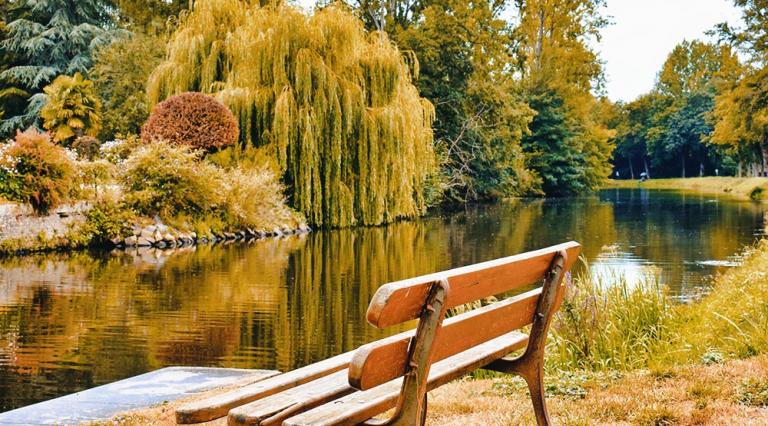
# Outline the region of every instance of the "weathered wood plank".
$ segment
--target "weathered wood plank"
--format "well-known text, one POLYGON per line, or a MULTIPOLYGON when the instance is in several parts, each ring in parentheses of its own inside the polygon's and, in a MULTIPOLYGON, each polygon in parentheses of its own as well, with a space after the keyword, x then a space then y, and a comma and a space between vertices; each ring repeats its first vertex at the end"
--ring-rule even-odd
MULTIPOLYGON (((300 426, 311 425, 315 426, 334 425, 356 425, 394 407, 401 389, 402 377, 366 391, 357 392, 288 419, 283 422, 283 426, 300 426)), ((512 332, 482 344, 432 365, 427 388, 431 390, 474 370, 525 346, 527 342, 527 335, 517 332, 512 332)))
POLYGON ((230 410, 228 417, 229 426, 251 425, 270 426, 279 425, 287 418, 357 391, 348 384, 347 377, 347 370, 343 370, 304 384, 230 410))
MULTIPOLYGON (((462 352, 472 347, 520 328, 531 323, 542 289, 538 288, 522 294, 445 320, 435 339, 431 359, 433 363, 462 352)), ((410 336, 405 336, 401 339, 376 341, 363 346, 357 350, 349 366, 349 383, 357 389, 367 390, 394 379, 402 375, 406 369, 410 336)))
POLYGON ((577 259, 580 251, 580 245, 575 242, 569 242, 543 249, 419 277, 387 284, 379 288, 371 301, 367 314, 368 322, 378 328, 382 328, 418 318, 422 310, 424 301, 432 283, 447 278, 451 287, 447 304, 449 308, 515 289, 541 280, 548 269, 555 254, 561 250, 566 250, 568 254, 566 267, 567 271, 577 259))
POLYGON ((230 409, 280 392, 317 379, 347 368, 355 352, 352 351, 285 373, 239 388, 235 390, 181 406, 176 411, 176 421, 180 424, 202 423, 226 416, 230 409))
MULTIPOLYGON (((202 423, 226 416, 231 409, 270 396, 342 370, 346 370, 356 351, 350 351, 308 366, 302 367, 247 386, 202 400, 189 403, 178 408, 176 412, 176 421, 180 424, 202 423)), ((410 330, 379 340, 385 343, 410 339, 414 334, 414 330, 410 330)))

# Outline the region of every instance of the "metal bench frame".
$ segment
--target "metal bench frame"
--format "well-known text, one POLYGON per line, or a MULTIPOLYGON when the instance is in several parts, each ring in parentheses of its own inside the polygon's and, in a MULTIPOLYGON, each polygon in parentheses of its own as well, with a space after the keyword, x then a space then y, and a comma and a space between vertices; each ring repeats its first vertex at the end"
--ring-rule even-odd
MULTIPOLYGON (((409 349, 409 370, 405 373, 401 391, 394 414, 390 419, 381 421, 376 419, 369 420, 364 425, 402 425, 425 424, 427 408, 427 380, 431 364, 432 344, 445 316, 445 301, 450 289, 450 284, 444 279, 433 283, 427 302, 423 310, 415 336, 409 349)), ((565 272, 565 264, 568 256, 566 251, 560 251, 555 256, 545 279, 530 332, 528 346, 523 354, 513 359, 502 358, 488 365, 486 369, 512 374, 520 375, 527 383, 530 393, 537 422, 541 426, 551 424, 545 402, 543 365, 547 333, 562 289, 561 285, 565 272)))

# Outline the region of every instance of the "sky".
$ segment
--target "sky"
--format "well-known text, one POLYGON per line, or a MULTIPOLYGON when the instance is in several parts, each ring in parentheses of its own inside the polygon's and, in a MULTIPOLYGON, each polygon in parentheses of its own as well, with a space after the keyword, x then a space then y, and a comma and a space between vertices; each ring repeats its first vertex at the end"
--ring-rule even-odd
MULTIPOLYGON (((593 43, 605 65, 607 96, 614 101, 630 101, 652 89, 657 74, 669 53, 676 45, 684 40, 702 39, 708 41, 714 41, 704 34, 718 23, 723 22, 738 26, 740 22, 740 11, 733 4, 732 0, 607 0, 607 6, 604 11, 604 15, 609 17, 612 23, 602 31, 602 40, 598 43, 593 43)), ((309 8, 315 4, 315 0, 295 0, 300 5, 309 8)))
POLYGON ((714 41, 705 35, 706 31, 712 29, 717 23, 724 22, 738 26, 740 22, 740 12, 733 4, 731 0, 609 0, 605 14, 611 17, 613 24, 602 30, 603 40, 596 46, 605 65, 607 84, 606 91, 611 100, 630 101, 652 89, 657 74, 669 53, 676 45, 684 40, 700 39, 714 41))

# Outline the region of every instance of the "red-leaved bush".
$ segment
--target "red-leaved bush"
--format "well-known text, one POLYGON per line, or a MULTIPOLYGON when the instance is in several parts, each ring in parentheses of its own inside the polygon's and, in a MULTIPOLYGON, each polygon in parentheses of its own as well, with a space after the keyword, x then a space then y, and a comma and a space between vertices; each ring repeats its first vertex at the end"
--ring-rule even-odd
POLYGON ((210 152, 232 145, 237 141, 239 131, 237 122, 234 116, 226 106, 213 98, 204 94, 195 92, 188 92, 173 96, 155 106, 147 121, 142 128, 141 137, 143 142, 165 141, 173 144, 184 145, 210 152))

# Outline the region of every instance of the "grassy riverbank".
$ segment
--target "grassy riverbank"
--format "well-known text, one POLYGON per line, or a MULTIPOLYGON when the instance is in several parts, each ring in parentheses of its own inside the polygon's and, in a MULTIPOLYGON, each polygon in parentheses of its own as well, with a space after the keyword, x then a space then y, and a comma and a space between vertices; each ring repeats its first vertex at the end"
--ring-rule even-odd
POLYGON ((683 190, 714 194, 729 194, 739 198, 746 198, 768 200, 768 178, 760 177, 739 178, 733 177, 699 177, 695 178, 681 178, 653 179, 640 183, 636 180, 619 180, 609 179, 604 182, 601 188, 637 188, 683 190))

